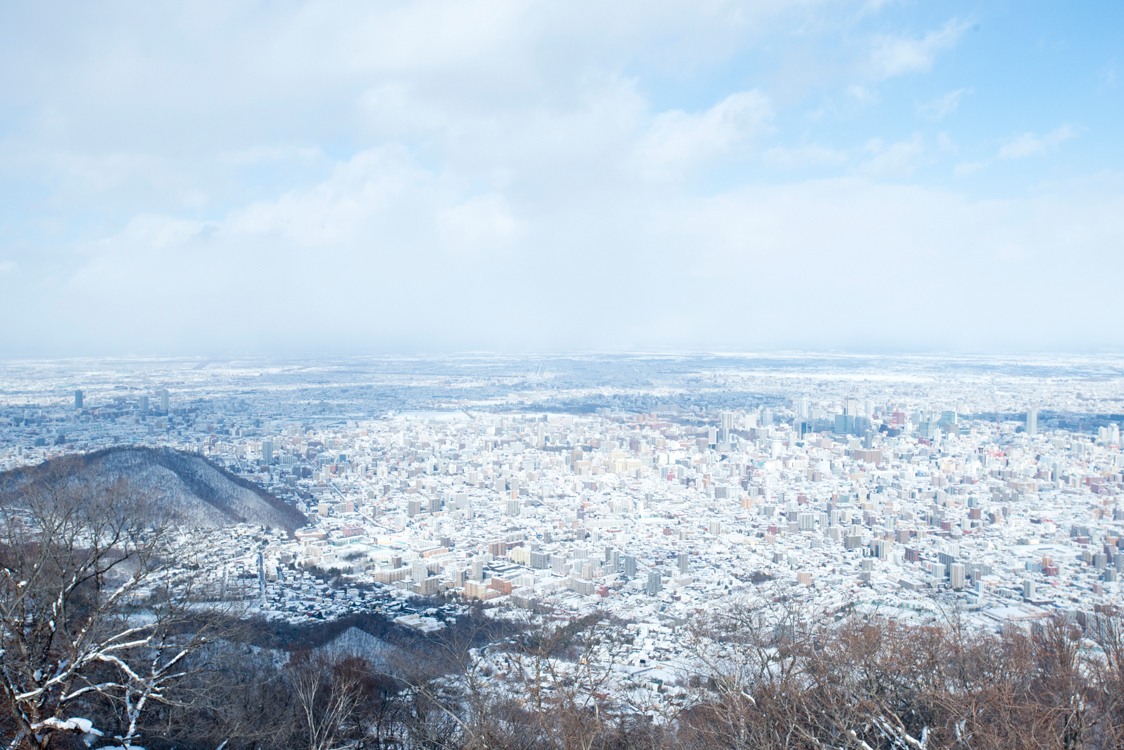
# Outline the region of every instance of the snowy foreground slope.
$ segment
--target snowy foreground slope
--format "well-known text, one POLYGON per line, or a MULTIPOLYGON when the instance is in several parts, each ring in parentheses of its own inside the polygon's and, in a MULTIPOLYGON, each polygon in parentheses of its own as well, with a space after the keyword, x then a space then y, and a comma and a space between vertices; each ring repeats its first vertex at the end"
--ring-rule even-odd
POLYGON ((62 472, 85 484, 108 486, 119 480, 127 480, 132 491, 150 494, 154 501, 163 506, 182 524, 191 527, 217 527, 240 522, 283 529, 290 533, 308 521, 303 514, 264 490, 215 465, 203 457, 166 448, 123 447, 107 449, 88 454, 60 457, 31 468, 0 473, 0 492, 11 491, 39 473, 62 472))

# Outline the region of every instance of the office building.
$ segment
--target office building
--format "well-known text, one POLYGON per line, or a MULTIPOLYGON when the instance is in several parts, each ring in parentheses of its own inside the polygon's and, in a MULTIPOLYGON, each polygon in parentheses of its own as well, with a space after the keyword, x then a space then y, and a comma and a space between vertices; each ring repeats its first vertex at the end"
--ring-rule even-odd
POLYGON ((965 565, 961 563, 953 563, 950 567, 950 581, 951 585, 954 590, 962 590, 965 585, 965 565))
POLYGON ((624 575, 630 578, 635 578, 637 571, 637 561, 635 556, 631 555, 621 555, 621 561, 624 575))

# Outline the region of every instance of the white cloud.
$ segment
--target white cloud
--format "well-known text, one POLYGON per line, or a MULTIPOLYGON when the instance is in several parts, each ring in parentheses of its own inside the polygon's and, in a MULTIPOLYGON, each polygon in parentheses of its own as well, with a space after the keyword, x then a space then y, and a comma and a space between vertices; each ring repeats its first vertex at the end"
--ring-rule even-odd
POLYGON ((643 172, 656 175, 691 168, 717 157, 734 153, 746 145, 756 136, 768 130, 773 111, 768 98, 758 90, 734 93, 706 111, 692 114, 677 110, 660 113, 654 120, 650 129, 639 145, 638 154, 643 172))
POLYGON ((257 145, 241 150, 220 154, 219 159, 236 166, 247 166, 288 162, 311 163, 325 159, 323 151, 318 146, 301 146, 293 144, 288 145, 257 145))
POLYGON ((875 38, 873 50, 867 63, 867 68, 874 77, 881 79, 885 79, 909 73, 930 71, 938 53, 954 47, 965 30, 970 27, 970 22, 953 18, 939 29, 931 31, 920 38, 888 35, 881 35, 875 38))
POLYGON ((503 196, 495 194, 472 197, 457 205, 438 212, 437 221, 442 246, 451 252, 464 255, 507 249, 526 232, 526 224, 515 217, 503 196))
POLYGON ((865 147, 867 151, 875 155, 858 166, 859 173, 876 177, 903 177, 911 174, 925 154, 925 149, 920 135, 915 135, 910 140, 884 145, 880 139, 871 140, 865 147))
POLYGON ((1043 153, 1054 148, 1061 143, 1076 136, 1077 132, 1074 128, 1068 125, 1064 125, 1042 137, 1030 132, 1024 133, 1009 140, 1001 147, 998 153, 999 158, 1006 159, 1018 159, 1043 153))
MULTIPOLYGON (((1124 259, 1108 250, 1124 240, 1124 198, 1107 196, 1091 201, 1057 195, 1010 201, 977 201, 949 192, 908 185, 888 185, 857 177, 738 187, 705 197, 672 188, 640 201, 635 191, 571 195, 569 201, 515 205, 501 192, 465 196, 465 187, 422 169, 403 155, 367 154, 342 168, 321 185, 232 213, 222 221, 193 223, 170 217, 139 217, 124 231, 87 249, 88 260, 58 289, 15 290, 0 310, 36 299, 41 310, 84 310, 66 331, 88 339, 105 319, 129 318, 129 342, 159 342, 173 331, 184 331, 186 345, 283 347, 310 337, 328 347, 430 347, 437 341, 482 348, 617 345, 692 347, 838 346, 848 342, 918 347, 932 344, 950 328, 963 331, 957 346, 1029 345, 1068 326, 1054 311, 1084 295, 1110 294, 1112 280, 1124 273, 1124 259), (673 310, 655 327, 652 310, 623 289, 665 289, 669 283, 713 291, 704 313, 673 310), (1005 327, 1003 313, 1027 295, 1051 293, 1058 305, 1029 310, 1005 327), (860 294, 876 279, 924 279, 925 295, 912 283, 882 285, 878 295, 860 294), (1017 287, 999 283, 1017 259, 1026 275, 1017 287), (351 210, 360 215, 344 233, 330 227, 351 210), (1076 282, 1079 268, 1102 268, 1096 280, 1076 282), (849 315, 835 315, 840 294, 848 296, 849 315), (1001 321, 993 326, 972 326, 981 316, 1001 321), (800 288, 802 304, 792 308, 792 288, 800 288), (1051 262, 1060 248, 1072 262, 1051 262), (886 315, 904 305, 915 315, 886 315)), ((869 145, 875 159, 916 161, 915 141, 869 145)), ((1090 333, 1121 341, 1108 322, 1090 333)))
POLYGON ((916 110, 918 114, 929 119, 938 120, 956 111, 963 96, 972 93, 973 89, 964 88, 949 92, 933 101, 916 105, 916 110))
POLYGON ((131 220, 120 235, 120 239, 129 245, 142 246, 157 251, 181 247, 199 234, 208 226, 203 222, 156 215, 138 215, 131 220))
POLYGON ((1025 256, 1025 248, 1019 243, 1010 241, 1006 241, 998 245, 995 249, 995 254, 996 258, 1002 261, 1021 261, 1025 256))
MULTIPOLYGON (((125 0, 103 12, 81 4, 65 15, 29 3, 0 7, 0 67, 28 73, 2 82, 6 129, 0 137, 0 177, 6 190, 4 278, 20 277, 0 298, 0 317, 29 322, 0 333, 0 350, 69 352, 156 349, 191 352, 252 346, 347 348, 641 345, 822 345, 900 341, 922 347, 947 330, 979 331, 978 315, 995 317, 996 338, 1035 328, 1003 313, 1028 293, 1057 293, 1061 309, 1075 296, 1050 267, 1034 265, 1055 247, 1105 271, 1094 283, 1120 277, 1120 260, 1105 251, 1122 237, 1118 186, 1079 202, 1064 187, 1034 201, 982 201, 903 182, 936 154, 956 153, 946 138, 913 136, 848 148, 894 122, 849 116, 882 97, 886 118, 896 118, 900 95, 882 79, 932 68, 938 56, 956 44, 966 24, 955 21, 921 36, 876 36, 873 49, 853 47, 877 22, 850 1, 622 0, 618 3, 481 0, 379 3, 341 2, 142 4, 125 0), (1018 247, 1028 290, 993 294, 1003 247, 1018 247), (769 179, 763 168, 852 174, 844 180, 769 179), (873 281, 923 278, 934 294, 917 295, 915 283, 889 284, 890 298, 861 294, 873 281), (654 290, 658 311, 636 301, 635 289, 654 290), (860 301, 852 315, 837 315, 840 299, 860 301), (845 131, 827 129, 833 115, 848 120, 845 131), (117 338, 105 320, 128 320, 117 338), (917 316, 886 315, 907 305, 917 316), (673 290, 691 284, 683 305, 673 290)), ((945 117, 967 90, 917 105, 920 113, 945 117)), ((1053 134, 1005 145, 1009 155, 1061 142, 1053 134)), ((1122 334, 1104 322, 1102 340, 1118 343, 1122 334)), ((969 133, 956 132, 964 153, 973 153, 969 133)), ((1061 324, 1042 317, 1038 331, 1061 324)))
POLYGON ((840 166, 846 163, 850 158, 850 154, 845 151, 825 147, 813 144, 793 148, 778 146, 766 150, 762 155, 764 162, 771 166, 784 169, 795 169, 819 166, 840 166))
POLYGON ((865 13, 877 13, 886 5, 899 3, 901 0, 866 0, 863 6, 862 11, 865 13))
POLYGON ((874 104, 880 102, 880 97, 878 93, 860 85, 851 85, 846 90, 846 95, 850 98, 861 104, 874 104))

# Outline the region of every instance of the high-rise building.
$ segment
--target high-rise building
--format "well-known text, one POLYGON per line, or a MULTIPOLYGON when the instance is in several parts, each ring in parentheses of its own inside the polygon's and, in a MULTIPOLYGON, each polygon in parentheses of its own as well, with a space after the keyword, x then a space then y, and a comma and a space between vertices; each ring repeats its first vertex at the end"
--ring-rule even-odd
POLYGON ((720 413, 719 442, 726 443, 730 442, 731 433, 734 427, 734 412, 725 411, 720 413))
POLYGON ((799 420, 808 420, 810 416, 810 409, 809 400, 807 396, 802 396, 797 399, 796 406, 796 415, 799 420))
POLYGON ((83 408, 83 393, 80 389, 74 391, 74 407, 77 411, 83 408))
POLYGON ((690 567, 689 552, 680 552, 678 555, 678 564, 679 572, 683 575, 687 575, 690 567))
POLYGON ((1029 435, 1038 435, 1037 420, 1037 408, 1031 407, 1026 414, 1026 433, 1029 435))
POLYGON ((160 409, 162 413, 167 413, 169 409, 169 393, 167 389, 160 389, 157 393, 160 400, 160 409))
POLYGON ((560 576, 564 576, 569 575, 571 568, 570 562, 567 560, 565 555, 551 555, 550 559, 551 569, 554 574, 560 576))
POLYGON ((637 564, 636 557, 632 555, 624 555, 620 557, 623 570, 623 574, 628 577, 633 578, 636 576, 636 570, 637 564))
POLYGON ((149 408, 149 396, 146 394, 141 394, 138 398, 138 410, 142 412, 147 412, 149 408))
POLYGON ((262 459, 264 463, 268 464, 272 463, 273 455, 273 441, 271 438, 267 438, 262 441, 261 447, 262 459))
POLYGON ((649 572, 647 584, 646 588, 649 595, 657 595, 661 589, 661 577, 658 571, 653 570, 649 572))
POLYGON ((965 565, 961 563, 953 563, 950 567, 950 582, 953 589, 958 590, 962 590, 965 585, 965 565))

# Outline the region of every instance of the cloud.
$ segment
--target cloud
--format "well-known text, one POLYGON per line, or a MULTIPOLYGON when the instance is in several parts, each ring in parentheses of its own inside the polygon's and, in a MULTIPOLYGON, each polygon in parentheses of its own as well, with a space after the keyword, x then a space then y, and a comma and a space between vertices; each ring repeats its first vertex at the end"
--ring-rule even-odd
POLYGON ((859 165, 858 170, 862 174, 878 177, 904 177, 912 173, 926 152, 920 135, 915 135, 910 140, 898 142, 885 146, 880 139, 872 139, 865 147, 867 151, 875 155, 859 165))
POLYGON ((1098 88, 1113 88, 1116 84, 1116 61, 1114 59, 1109 61, 1101 71, 1101 86, 1098 88))
POLYGON ((262 144, 236 151, 220 154, 219 158, 233 165, 240 166, 250 166, 288 162, 311 163, 323 160, 325 156, 322 150, 315 146, 302 146, 293 144, 281 145, 266 145, 262 144))
MULTIPOLYGON (((24 72, 0 83, 5 125, 0 137, 0 209, 5 279, 20 278, 0 295, 0 318, 21 322, 0 332, 0 352, 44 354, 237 351, 434 349, 621 346, 825 346, 888 342, 924 347, 952 330, 1005 342, 1074 324, 1071 301, 1108 289, 1122 262, 1103 249, 1120 246, 1120 187, 1098 188, 1093 200, 1077 200, 1074 186, 1040 187, 1033 200, 985 200, 913 183, 926 164, 955 150, 945 138, 901 131, 901 115, 949 116, 966 89, 920 104, 886 79, 928 69, 959 42, 965 23, 954 20, 925 34, 870 36, 886 19, 861 12, 861 1, 622 0, 618 3, 472 0, 153 4, 126 0, 103 9, 80 4, 61 16, 50 3, 0 6, 0 67, 24 72), (1104 271, 1079 295, 1045 258, 1063 255, 1104 271), (1064 313, 1027 320, 1005 314, 1022 298, 1055 294, 1064 313), (1019 284, 1010 283, 995 249, 1020 247, 1019 284), (886 279, 925 279, 924 295, 911 283, 884 283, 886 279), (878 103, 877 119, 859 106, 878 103)), ((1095 320, 1098 340, 1124 345, 1119 329, 1095 320)), ((962 153, 977 158, 971 131, 955 132, 962 153)), ((1033 144, 987 143, 987 157, 1000 147, 1033 151, 1033 144)), ((1028 135, 1052 148, 1058 137, 1028 135)))
POLYGON ((884 6, 900 2, 900 0, 866 0, 862 7, 862 13, 878 13, 884 6))
POLYGON ((874 41, 874 48, 867 62, 866 67, 874 77, 882 80, 909 73, 930 71, 938 53, 954 47, 965 30, 970 27, 971 23, 953 18, 938 30, 930 31, 921 38, 887 35, 878 35, 874 41))
POLYGON ((456 254, 472 254, 508 248, 526 232, 526 224, 515 217, 503 196, 494 194, 472 197, 453 207, 440 211, 436 219, 443 247, 456 254))
MULTIPOLYGON (((4 315, 29 305, 44 312, 26 327, 29 336, 51 329, 100 346, 156 347, 171 337, 188 350, 283 350, 316 344, 337 351, 378 351, 440 347, 497 349, 607 346, 731 347, 934 346, 952 329, 957 347, 1029 346, 1064 332, 1071 320, 1055 313, 1083 295, 1108 295, 1124 261, 1110 250, 1124 240, 1124 197, 1106 195, 1090 201, 1062 195, 1003 201, 973 200, 949 191, 880 183, 867 176, 738 186, 709 195, 694 195, 674 186, 642 199, 636 190, 572 194, 567 202, 515 202, 503 192, 470 194, 470 186, 422 167, 405 152, 359 154, 320 184, 240 209, 216 221, 191 222, 171 216, 140 216, 120 232, 83 249, 84 260, 61 286, 16 288, 0 302, 4 315), (705 309, 657 312, 628 289, 708 291, 705 309), (1002 314, 1024 297, 1049 293, 1059 303, 1012 319, 1002 314), (925 295, 913 284, 882 284, 878 294, 865 294, 874 279, 925 279, 925 295), (118 342, 104 320, 130 320, 118 342), (1019 284, 1006 283, 1016 258, 1022 275, 1019 284), (1091 282, 1080 275, 1088 266, 1104 270, 1091 282), (1061 267, 1051 260, 1059 251, 1072 260, 1061 267), (840 298, 847 299, 848 315, 836 315, 840 298), (793 288, 800 289, 801 306, 791 307, 793 288), (998 321, 993 327, 972 325, 982 317, 998 321), (911 316, 886 313, 909 308, 911 316)), ((871 143, 866 171, 899 174, 925 156, 917 138, 889 144, 871 143)), ((1122 342, 1109 321, 1089 329, 1094 338, 1122 342)))
POLYGON ((781 146, 772 147, 762 154, 762 158, 765 163, 771 166, 783 169, 797 169, 818 166, 841 166, 851 158, 848 152, 821 146, 814 144, 809 145, 792 148, 781 146))
POLYGON ((1076 129, 1068 125, 1064 125, 1043 136, 1039 136, 1031 132, 1024 133, 1009 140, 999 150, 998 157, 1002 159, 1019 159, 1043 153, 1056 147, 1061 143, 1078 135, 1076 129))
POLYGON ((860 85, 851 85, 846 90, 846 95, 850 98, 861 104, 874 104, 880 102, 880 97, 878 93, 860 85))
POLYGON ((773 113, 768 97, 757 90, 732 94, 709 109, 692 115, 680 110, 663 112, 656 116, 650 129, 639 145, 638 154, 644 173, 655 175, 687 169, 718 157, 734 153, 746 145, 756 136, 768 130, 773 113))
POLYGON ((921 116, 933 120, 939 120, 956 111, 963 96, 972 93, 973 89, 964 88, 949 92, 933 101, 916 105, 916 112, 921 116))

